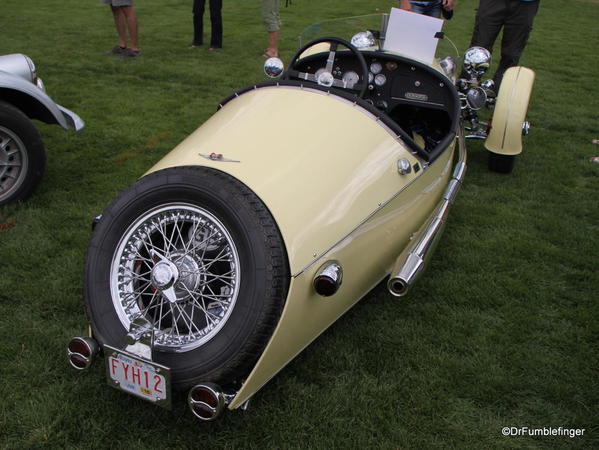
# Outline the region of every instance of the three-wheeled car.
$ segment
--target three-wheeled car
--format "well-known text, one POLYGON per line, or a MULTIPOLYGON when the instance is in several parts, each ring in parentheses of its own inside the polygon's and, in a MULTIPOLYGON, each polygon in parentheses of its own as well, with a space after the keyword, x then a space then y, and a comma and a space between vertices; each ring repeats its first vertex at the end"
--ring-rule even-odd
MULTIPOLYGON (((457 80, 455 61, 451 58, 422 61, 385 46, 387 14, 319 24, 305 31, 302 44, 281 77, 242 88, 220 102, 216 113, 120 195, 97 217, 87 256, 85 302, 91 327, 89 336, 75 338, 68 344, 68 359, 74 368, 84 370, 103 351, 109 385, 161 405, 169 407, 173 390, 188 390, 188 406, 200 420, 213 420, 225 408, 234 409, 246 406, 249 399, 293 358, 386 276, 390 294, 402 297, 424 269, 464 176, 466 165, 464 122, 476 138, 487 132, 474 111, 494 101, 494 124, 501 123, 500 137, 487 137, 501 143, 489 150, 509 157, 520 149, 507 146, 519 141, 532 83, 529 68, 512 68, 506 75, 497 99, 480 78, 489 64, 490 54, 481 48, 466 52, 465 69, 469 77, 457 80), (322 37, 304 42, 312 32, 354 38, 322 37)), ((282 66, 278 60, 268 60, 265 71, 276 76, 282 66)))

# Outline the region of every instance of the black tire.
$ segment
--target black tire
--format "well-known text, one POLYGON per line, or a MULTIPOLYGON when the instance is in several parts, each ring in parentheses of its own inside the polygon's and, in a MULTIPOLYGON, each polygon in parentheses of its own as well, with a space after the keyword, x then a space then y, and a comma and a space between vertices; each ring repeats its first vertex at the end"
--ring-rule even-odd
POLYGON ((514 167, 516 159, 516 155, 506 155, 498 154, 493 152, 489 152, 488 166, 490 171, 500 173, 507 174, 511 173, 514 167))
POLYGON ((28 117, 20 110, 8 103, 0 101, 0 205, 13 201, 23 200, 29 197, 42 179, 46 164, 46 152, 39 132, 28 117))
POLYGON ((273 218, 259 198, 241 182, 218 170, 200 167, 177 167, 158 171, 142 178, 121 193, 105 211, 95 229, 87 255, 85 300, 94 335, 100 343, 124 349, 127 330, 119 316, 142 311, 166 337, 154 347, 153 360, 171 368, 174 388, 180 391, 200 382, 212 381, 225 385, 234 384, 246 377, 262 352, 278 321, 287 295, 290 277, 287 257, 283 241, 273 218), (216 316, 225 317, 205 336, 212 336, 203 343, 200 328, 206 330, 216 316), (174 283, 169 295, 169 282, 157 281, 160 264, 174 283), (158 308, 158 303, 179 312, 178 319, 158 308), (190 340, 187 344, 170 343, 171 336, 190 340), (134 312, 128 312, 118 304, 123 298, 134 312), (198 334, 195 341, 184 333, 186 329, 198 334), (139 244, 148 241, 160 251, 139 244), (206 303, 219 296, 221 303, 206 303), (171 272, 164 267, 178 267, 171 272), (220 284, 220 295, 214 295, 220 284))

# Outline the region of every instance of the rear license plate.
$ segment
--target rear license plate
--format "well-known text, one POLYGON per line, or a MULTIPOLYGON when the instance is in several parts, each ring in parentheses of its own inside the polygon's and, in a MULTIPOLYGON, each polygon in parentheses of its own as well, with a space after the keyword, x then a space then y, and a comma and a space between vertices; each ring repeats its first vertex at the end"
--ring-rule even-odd
POLYGON ((106 345, 104 349, 106 357, 107 371, 107 380, 110 385, 118 389, 129 393, 154 403, 159 406, 171 409, 171 382, 170 369, 151 361, 146 360, 136 355, 106 345))

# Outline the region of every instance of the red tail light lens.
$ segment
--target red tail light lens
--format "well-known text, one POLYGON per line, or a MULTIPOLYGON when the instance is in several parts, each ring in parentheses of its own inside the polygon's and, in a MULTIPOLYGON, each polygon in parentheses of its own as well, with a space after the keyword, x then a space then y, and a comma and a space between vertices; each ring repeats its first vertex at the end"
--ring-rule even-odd
POLYGON ((225 407, 227 402, 225 396, 219 387, 213 383, 208 383, 204 384, 198 385, 191 389, 188 395, 188 404, 193 414, 198 418, 205 421, 210 421, 216 419, 221 413, 225 407))
POLYGON ((218 398, 216 394, 211 390, 207 388, 196 388, 192 393, 192 399, 196 402, 202 402, 208 405, 213 408, 216 408, 218 405, 218 398))
POLYGON ((80 369, 82 370, 87 368, 90 360, 78 354, 71 354, 69 358, 70 362, 75 368, 80 369))
POLYGON ((68 347, 69 352, 73 353, 77 353, 87 358, 91 357, 91 350, 87 343, 81 339, 75 338, 69 342, 68 347))

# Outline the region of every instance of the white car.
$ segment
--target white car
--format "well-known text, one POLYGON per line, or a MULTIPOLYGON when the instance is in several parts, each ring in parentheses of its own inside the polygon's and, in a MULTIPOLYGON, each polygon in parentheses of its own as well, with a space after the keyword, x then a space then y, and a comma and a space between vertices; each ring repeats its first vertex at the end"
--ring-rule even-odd
POLYGON ((65 129, 82 130, 84 123, 77 114, 57 104, 46 94, 43 82, 37 75, 33 61, 23 54, 0 55, 0 205, 13 201, 23 200, 30 196, 42 178, 46 163, 46 151, 39 132, 31 120, 36 119, 49 124, 56 124, 65 129))

